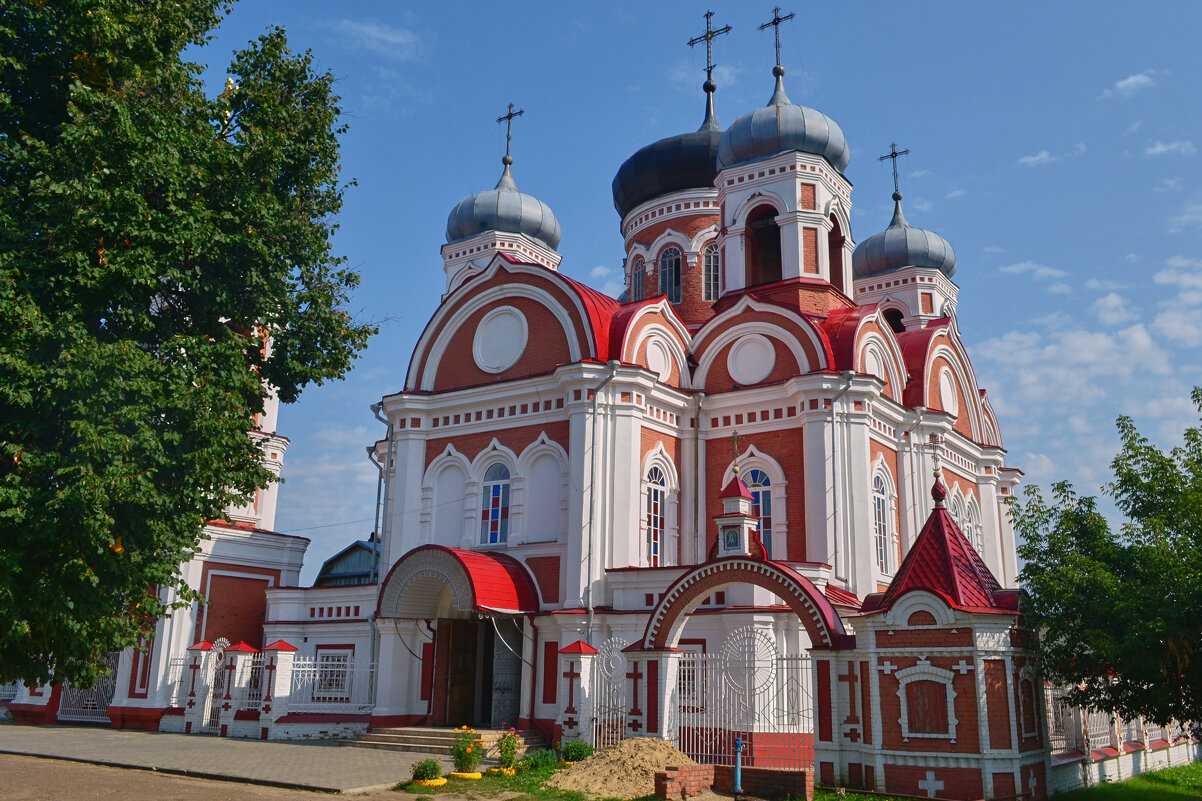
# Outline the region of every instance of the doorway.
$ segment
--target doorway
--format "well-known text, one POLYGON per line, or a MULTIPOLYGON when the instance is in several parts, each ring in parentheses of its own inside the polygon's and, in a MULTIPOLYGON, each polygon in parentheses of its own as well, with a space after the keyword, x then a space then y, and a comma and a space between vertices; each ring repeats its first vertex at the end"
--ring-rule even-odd
POLYGON ((439 620, 434 664, 447 666, 435 676, 432 722, 435 726, 470 726, 478 728, 500 728, 502 723, 512 724, 518 719, 522 670, 522 634, 520 618, 502 617, 492 620, 439 620))

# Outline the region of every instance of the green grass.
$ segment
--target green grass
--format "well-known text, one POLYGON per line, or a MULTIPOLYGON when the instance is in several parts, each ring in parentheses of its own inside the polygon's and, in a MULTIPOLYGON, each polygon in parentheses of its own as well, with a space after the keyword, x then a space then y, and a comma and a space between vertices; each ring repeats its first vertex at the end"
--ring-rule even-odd
POLYGON ((1195 762, 1188 765, 1140 775, 1119 783, 1104 784, 1055 796, 1053 801, 1153 801, 1181 799, 1202 799, 1202 762, 1195 762))
POLYGON ((478 780, 471 780, 448 777, 448 782, 440 787, 410 786, 408 782, 399 783, 394 790, 424 797, 431 797, 443 794, 452 794, 465 796, 471 799, 489 799, 504 793, 518 792, 523 795, 513 797, 508 801, 605 801, 585 792, 565 790, 543 786, 560 767, 548 766, 520 773, 514 776, 484 776, 478 780))

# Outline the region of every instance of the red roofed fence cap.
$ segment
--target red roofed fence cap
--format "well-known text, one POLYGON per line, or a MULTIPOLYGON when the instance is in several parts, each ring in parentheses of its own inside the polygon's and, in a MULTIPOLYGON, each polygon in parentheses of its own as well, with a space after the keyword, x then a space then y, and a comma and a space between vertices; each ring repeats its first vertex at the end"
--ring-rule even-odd
POLYGON ((594 655, 600 652, 595 648, 582 640, 578 640, 570 644, 559 650, 558 653, 563 654, 573 654, 594 655))
POLYGON ((240 641, 224 649, 226 653, 234 652, 235 653, 258 653, 259 649, 255 648, 244 641, 240 641))
POLYGON ((212 643, 206 640, 204 640, 187 647, 186 650, 191 651, 207 651, 212 650, 212 643))

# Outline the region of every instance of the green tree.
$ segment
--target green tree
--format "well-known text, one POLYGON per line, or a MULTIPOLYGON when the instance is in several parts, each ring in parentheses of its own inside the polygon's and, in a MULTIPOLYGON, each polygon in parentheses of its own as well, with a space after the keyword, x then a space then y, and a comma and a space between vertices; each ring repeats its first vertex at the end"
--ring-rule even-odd
POLYGON ((183 61, 184 49, 204 44, 230 6, 219 0, 17 0, 0 6, 0 679, 92 681, 97 658, 151 633, 155 619, 170 612, 158 590, 178 590, 178 607, 197 598, 181 581, 180 564, 196 553, 203 524, 270 481, 253 434, 270 384, 284 402, 294 401, 304 386, 343 376, 373 329, 352 319, 344 307, 358 280, 330 250, 344 188, 339 178, 340 113, 330 74, 315 72, 310 54, 290 52, 283 30, 271 29, 232 57, 226 91, 211 98, 200 81, 201 66, 183 61))
MULTIPOLYGON (((1082 685, 1070 695, 1071 702, 1131 717, 1144 716, 1158 723, 1202 719, 1202 427, 1187 428, 1183 445, 1165 453, 1139 434, 1131 418, 1124 416, 1116 421, 1122 446, 1111 464, 1114 480, 1104 488, 1126 519, 1115 532, 1093 498, 1078 496, 1067 482, 1053 485, 1051 499, 1046 501, 1036 486, 1025 490, 1025 501, 1012 503, 1011 512, 1022 543, 1018 551, 1025 564, 1020 578, 1028 594, 1025 610, 1029 624, 1040 634, 1036 645, 1044 674, 1055 681, 1082 685)), ((1193 389, 1194 405, 1202 412, 1202 388, 1193 389)))

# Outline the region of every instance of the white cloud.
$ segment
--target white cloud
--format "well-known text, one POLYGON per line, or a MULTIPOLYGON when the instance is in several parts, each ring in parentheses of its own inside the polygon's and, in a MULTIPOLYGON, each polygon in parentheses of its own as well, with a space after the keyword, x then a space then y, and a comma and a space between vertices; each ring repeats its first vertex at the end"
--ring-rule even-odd
POLYGON ((949 199, 959 198, 964 196, 967 194, 967 190, 963 189, 954 189, 945 196, 949 199))
POLYGON ((1168 229, 1170 233, 1180 232, 1188 228, 1195 229, 1202 229, 1202 202, 1188 202, 1183 204, 1181 214, 1170 217, 1168 221, 1168 229))
POLYGON ((999 271, 1006 274, 1030 274, 1037 280, 1043 280, 1067 276, 1067 271, 1042 265, 1031 261, 1025 261, 1000 267, 999 271))
POLYGON ((1071 294, 1072 290, 1071 286, 1064 282, 1057 282, 1047 287, 1047 292, 1051 294, 1071 294))
POLYGON ((931 210, 932 206, 930 202, 922 198, 915 198, 909 201, 909 204, 912 209, 919 212, 926 212, 931 210))
POLYGON ((1087 148, 1084 143, 1078 142, 1073 145, 1070 155, 1078 156, 1082 155, 1086 152, 1087 148))
POLYGON ((1130 135, 1135 133, 1139 131, 1143 124, 1141 120, 1137 120, 1128 125, 1125 131, 1125 135, 1130 135))
POLYGON ((1181 140, 1165 143, 1157 140, 1154 144, 1145 149, 1145 155, 1149 156, 1170 155, 1193 155, 1197 150, 1191 140, 1181 140))
POLYGON ((1090 279, 1085 282, 1086 289, 1098 291, 1106 291, 1120 289, 1125 289, 1129 285, 1106 279, 1090 279))
MULTIPOLYGON (((705 79, 705 73, 689 60, 680 60, 669 69, 669 80, 678 90, 690 92, 699 90, 705 79)), ((714 70, 714 82, 724 90, 728 90, 738 84, 741 71, 739 67, 727 65, 717 65, 714 70)))
POLYGON ((1109 326, 1113 326, 1134 320, 1136 316, 1129 307, 1128 301, 1116 292, 1112 292, 1097 299, 1094 303, 1092 309, 1102 324, 1109 326))
POLYGON ((1025 156, 1018 159, 1017 163, 1026 166, 1037 166, 1047 164, 1052 162, 1058 160, 1058 157, 1052 156, 1048 150, 1040 150, 1037 154, 1025 156))
POLYGON ((404 28, 392 27, 378 22, 347 19, 343 18, 333 24, 334 30, 357 47, 372 53, 400 61, 412 61, 418 59, 422 49, 422 40, 413 32, 404 28))
POLYGON ((1150 88, 1157 84, 1153 77, 1158 72, 1154 70, 1147 70, 1140 73, 1134 74, 1115 82, 1112 88, 1107 88, 1098 98, 1105 99, 1117 96, 1119 97, 1128 98, 1143 90, 1150 88))
POLYGON ((982 250, 987 253, 992 253, 999 254, 1005 252, 1003 248, 996 246, 990 245, 992 246, 987 246, 982 250))
POLYGON ((1178 255, 1168 258, 1165 263, 1168 269, 1161 270, 1153 277, 1156 284, 1176 286, 1179 290, 1202 290, 1202 258, 1192 258, 1178 255))
POLYGON ((625 290, 625 277, 621 268, 604 265, 598 265, 590 270, 589 277, 594 286, 603 293, 616 298, 625 290))
POLYGON ((1197 309, 1179 308, 1169 308, 1158 313, 1152 325, 1155 331, 1160 335, 1168 339, 1190 345, 1196 345, 1202 341, 1202 318, 1197 309))
POLYGON ((917 179, 925 177, 931 174, 930 170, 924 169, 920 169, 908 173, 908 177, 917 179))
POLYGON ((1173 178, 1166 178, 1158 185, 1154 187, 1152 191, 1157 192, 1163 192, 1178 191, 1183 189, 1183 179, 1179 177, 1173 178))
POLYGON ((1136 264, 1142 260, 1142 255, 1138 253, 1128 253, 1123 256, 1123 259, 1130 264, 1136 264))

